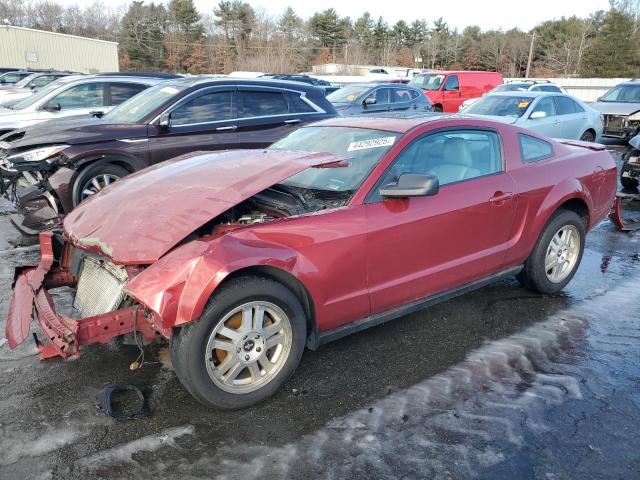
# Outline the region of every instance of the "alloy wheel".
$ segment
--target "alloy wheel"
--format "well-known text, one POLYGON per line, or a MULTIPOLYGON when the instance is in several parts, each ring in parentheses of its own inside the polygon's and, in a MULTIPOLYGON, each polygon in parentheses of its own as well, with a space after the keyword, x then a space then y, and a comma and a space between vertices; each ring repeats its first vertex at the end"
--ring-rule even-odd
POLYGON ((108 174, 100 174, 88 179, 84 186, 82 187, 81 192, 81 201, 93 195, 112 183, 120 179, 120 177, 116 175, 106 173, 108 174))
POLYGON ((263 301, 252 301, 239 306, 228 312, 213 330, 208 339, 204 358, 209 376, 216 386, 229 393, 246 393, 254 391, 269 383, 283 367, 290 353, 292 344, 292 330, 291 323, 286 313, 275 304, 263 301))
POLYGON ((548 280, 553 283, 559 283, 566 279, 574 269, 580 253, 581 242, 579 233, 576 227, 572 225, 565 225, 558 230, 554 235, 547 249, 545 260, 545 270, 548 280))

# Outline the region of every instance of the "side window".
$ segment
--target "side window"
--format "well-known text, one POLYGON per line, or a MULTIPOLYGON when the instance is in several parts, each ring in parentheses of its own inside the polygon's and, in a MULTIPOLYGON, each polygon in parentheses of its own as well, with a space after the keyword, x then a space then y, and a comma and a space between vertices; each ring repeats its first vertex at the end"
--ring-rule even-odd
POLYGON ((263 116, 287 114, 289 110, 288 104, 284 94, 280 91, 241 91, 239 92, 240 98, 240 107, 239 118, 259 117, 263 116))
POLYGON ((391 90, 392 94, 392 102, 396 103, 403 102, 407 102, 417 97, 417 93, 412 90, 404 88, 397 88, 391 90))
POLYGON ((46 76, 42 76, 38 77, 31 81, 29 86, 34 88, 38 88, 46 85, 53 81, 56 77, 55 77, 47 75, 46 76))
POLYGON ((543 140, 523 134, 519 134, 519 139, 522 161, 526 163, 535 162, 551 157, 553 154, 553 148, 551 144, 543 140))
POLYGON ((561 96, 554 97, 554 99, 557 115, 566 115, 576 113, 576 108, 575 110, 576 105, 574 101, 567 97, 561 96))
POLYGON ((72 87, 58 94, 49 101, 48 105, 59 103, 61 110, 76 109, 84 109, 104 106, 103 83, 87 83, 72 87))
POLYGON ((447 78, 447 79, 444 85, 443 90, 448 91, 455 91, 459 90, 459 81, 457 75, 452 75, 447 78))
POLYGON ((109 85, 110 89, 110 105, 118 105, 146 89, 148 85, 133 83, 112 83, 109 85))
POLYGON ((551 97, 545 97, 540 99, 535 107, 534 112, 544 112, 546 115, 546 117, 555 116, 556 114, 553 98, 551 97))
POLYGON ((289 106, 289 113, 311 113, 316 111, 310 104, 303 100, 300 94, 296 92, 291 92, 289 91, 285 93, 289 106))
POLYGON ((385 175, 381 185, 397 182, 399 176, 405 173, 412 173, 429 174, 437 176, 441 185, 467 180, 502 171, 502 156, 499 136, 496 132, 485 130, 454 130, 427 135, 416 139, 400 153, 385 175))
POLYGON ((386 104, 391 102, 390 98, 391 88, 379 88, 368 94, 367 98, 376 98, 376 104, 386 104))
POLYGON ((212 122, 216 121, 232 119, 233 115, 232 105, 233 91, 217 91, 204 94, 197 97, 180 106, 171 112, 171 122, 172 126, 177 126, 212 122))

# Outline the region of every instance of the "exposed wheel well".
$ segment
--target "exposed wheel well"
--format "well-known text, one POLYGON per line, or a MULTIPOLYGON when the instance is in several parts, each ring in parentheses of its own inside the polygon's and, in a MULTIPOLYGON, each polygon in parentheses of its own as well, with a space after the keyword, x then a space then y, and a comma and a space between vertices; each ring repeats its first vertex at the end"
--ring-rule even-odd
POLYGON ((232 279, 244 276, 260 276, 272 279, 282 284, 291 290, 300 301, 305 312, 307 324, 307 347, 314 350, 318 347, 318 338, 315 320, 315 309, 311 295, 303 284, 295 277, 290 273, 276 267, 264 265, 265 266, 254 266, 245 268, 235 271, 228 275, 218 287, 219 288, 232 279))
POLYGON ((560 205, 558 209, 563 209, 572 211, 578 214, 582 220, 585 226, 585 230, 589 228, 589 210, 587 205, 584 201, 580 199, 575 198, 567 201, 560 205))

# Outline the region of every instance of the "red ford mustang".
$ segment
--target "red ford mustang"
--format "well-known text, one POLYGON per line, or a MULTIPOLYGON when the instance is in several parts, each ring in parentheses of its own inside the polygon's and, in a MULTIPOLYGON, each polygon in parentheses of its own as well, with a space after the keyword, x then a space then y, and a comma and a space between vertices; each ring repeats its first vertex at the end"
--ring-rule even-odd
POLYGON ((546 293, 558 292, 571 280, 581 260, 586 232, 609 213, 616 190, 616 167, 609 153, 600 145, 577 142, 557 142, 514 126, 478 119, 451 116, 424 118, 356 118, 327 120, 298 130, 266 150, 198 154, 165 162, 116 183, 78 207, 65 220, 63 234, 42 233, 40 265, 18 271, 5 334, 13 348, 28 336, 33 310, 45 338, 38 344, 42 358, 79 356, 79 346, 138 333, 149 339, 170 338, 173 364, 182 383, 200 402, 223 409, 248 406, 274 393, 296 368, 306 344, 309 348, 471 290, 505 276, 515 275, 529 288, 546 293), (75 287, 74 315, 57 314, 48 291, 59 286, 75 287))

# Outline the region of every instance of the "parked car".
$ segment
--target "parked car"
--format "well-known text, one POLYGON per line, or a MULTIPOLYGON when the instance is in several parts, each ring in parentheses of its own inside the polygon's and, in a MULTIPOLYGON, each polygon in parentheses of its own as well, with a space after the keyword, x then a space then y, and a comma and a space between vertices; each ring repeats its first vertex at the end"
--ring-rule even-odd
POLYGON ((364 83, 348 85, 327 95, 327 99, 331 102, 340 115, 352 115, 373 114, 392 111, 397 112, 418 113, 431 111, 431 105, 420 89, 406 85, 385 83, 379 84, 364 83))
POLYGON ((624 154, 622 158, 623 162, 621 167, 620 180, 623 187, 629 189, 633 189, 638 188, 640 180, 640 133, 632 138, 629 142, 631 149, 624 154))
POLYGON ((17 129, 22 129, 49 120, 59 120, 66 117, 91 114, 99 116, 149 87, 157 84, 163 80, 153 77, 101 76, 84 75, 82 76, 75 75, 62 78, 40 89, 37 93, 17 102, 0 106, 0 136, 17 129))
POLYGON ((628 82, 624 82, 616 86, 603 95, 595 102, 590 105, 603 114, 604 124, 604 129, 603 136, 628 140, 636 135, 640 132, 640 80, 633 80, 628 82))
MULTIPOLYGON (((513 81, 499 85, 483 95, 494 93, 512 91, 541 91, 557 93, 568 93, 565 89, 546 80, 522 80, 520 81, 513 81)), ((477 97, 475 98, 471 98, 463 101, 460 107, 460 111, 464 111, 462 110, 482 97, 477 97)))
POLYGON ((192 78, 166 81, 125 102, 100 118, 81 117, 22 129, 0 137, 0 183, 6 196, 16 201, 20 212, 11 219, 23 232, 33 233, 46 226, 51 226, 83 200, 118 179, 152 164, 192 151, 265 147, 306 123, 335 116, 336 112, 321 90, 307 84, 267 80, 192 78))
POLYGON ((602 134, 602 119, 600 113, 574 97, 564 94, 531 91, 525 92, 513 91, 487 95, 465 109, 463 113, 467 114, 487 116, 495 120, 499 120, 526 128, 539 134, 556 138, 577 139, 594 143, 602 134))
POLYGON ((460 106, 465 100, 478 97, 504 82, 501 74, 497 72, 469 71, 431 71, 427 73, 415 75, 409 84, 422 89, 433 105, 434 111, 443 112, 458 112, 460 106))
POLYGON ((23 70, 19 70, 15 71, 11 71, 0 74, 0 86, 8 85, 12 85, 16 83, 26 77, 34 73, 33 71, 23 70))
POLYGON ((294 371, 306 346, 313 349, 324 343, 398 317, 512 275, 533 290, 546 294, 558 293, 571 280, 582 258, 586 232, 606 217, 614 201, 617 183, 616 165, 604 146, 576 141, 557 142, 512 125, 480 119, 431 115, 431 119, 355 117, 329 120, 300 128, 268 149, 199 154, 164 162, 113 184, 74 210, 64 220, 64 233, 41 233, 41 259, 39 265, 18 270, 5 333, 11 349, 27 338, 34 308, 45 339, 38 345, 42 356, 78 357, 82 346, 137 332, 148 339, 169 338, 173 366, 181 382, 194 397, 210 407, 233 408, 249 406, 273 394, 294 371), (57 315, 47 291, 62 284, 75 288, 74 306, 79 313, 75 320, 57 315))
POLYGON ((327 96, 331 92, 338 90, 341 86, 333 85, 327 81, 306 75, 296 74, 262 74, 257 78, 267 79, 295 81, 310 84, 321 88, 327 96))
POLYGON ((6 101, 17 101, 23 98, 29 97, 39 89, 61 78, 71 75, 73 74, 69 72, 37 72, 39 73, 34 73, 24 78, 11 86, 0 86, 0 106, 6 101))

